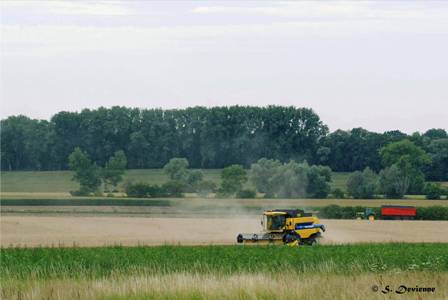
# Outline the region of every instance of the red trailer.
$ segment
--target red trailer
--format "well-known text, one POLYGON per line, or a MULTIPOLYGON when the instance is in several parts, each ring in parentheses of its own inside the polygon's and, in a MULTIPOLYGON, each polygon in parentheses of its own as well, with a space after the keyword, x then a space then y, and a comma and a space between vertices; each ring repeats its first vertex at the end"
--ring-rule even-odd
POLYGON ((416 215, 416 208, 411 206, 381 206, 381 218, 384 219, 392 219, 399 220, 414 219, 416 215))

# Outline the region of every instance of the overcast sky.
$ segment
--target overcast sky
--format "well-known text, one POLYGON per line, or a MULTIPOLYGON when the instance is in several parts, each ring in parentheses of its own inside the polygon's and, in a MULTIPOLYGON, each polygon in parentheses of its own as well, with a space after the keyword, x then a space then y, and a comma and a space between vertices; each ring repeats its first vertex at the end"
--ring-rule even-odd
POLYGON ((257 105, 291 105, 314 108, 331 130, 361 127, 375 131, 398 129, 409 133, 434 127, 448 129, 448 2, 383 1, 373 2, 305 2, 229 1, 225 2, 85 1, 7 1, 1 0, 1 117, 22 114, 35 118, 48 118, 61 110, 76 111, 86 108, 117 105, 146 108, 181 108, 190 106, 257 105))

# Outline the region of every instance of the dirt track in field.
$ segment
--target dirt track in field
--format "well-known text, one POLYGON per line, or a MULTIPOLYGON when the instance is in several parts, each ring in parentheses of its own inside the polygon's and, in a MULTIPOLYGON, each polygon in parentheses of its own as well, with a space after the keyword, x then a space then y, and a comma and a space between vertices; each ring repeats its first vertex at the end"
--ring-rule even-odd
MULTIPOLYGON (((119 244, 124 245, 151 245, 172 244, 195 245, 220 244, 234 244, 236 235, 241 232, 256 232, 260 231, 259 217, 217 218, 151 218, 129 217, 99 217, 37 216, 1 216, 1 247, 20 246, 34 247, 39 246, 99 246, 119 244)), ((377 242, 448 242, 448 221, 381 221, 341 220, 321 220, 328 227, 320 242, 327 244, 340 243, 377 242)))

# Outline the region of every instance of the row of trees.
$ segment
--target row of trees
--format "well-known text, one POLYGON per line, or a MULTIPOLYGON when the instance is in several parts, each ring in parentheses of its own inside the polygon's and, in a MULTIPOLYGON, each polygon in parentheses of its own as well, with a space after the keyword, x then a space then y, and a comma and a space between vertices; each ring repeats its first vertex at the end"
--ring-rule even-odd
POLYGON ((129 168, 161 168, 173 157, 186 157, 193 168, 221 168, 233 164, 241 164, 246 166, 261 157, 272 157, 283 160, 295 159, 313 159, 319 140, 328 133, 328 129, 311 109, 273 106, 267 107, 248 107, 234 106, 208 108, 200 107, 167 110, 157 109, 140 110, 122 107, 102 108, 91 110, 86 109, 80 112, 61 112, 53 116, 50 121, 33 120, 23 116, 12 117, 2 120, 1 127, 2 142, 1 157, 3 170, 52 170, 67 169, 67 157, 77 146, 87 152, 93 161, 100 165, 104 165, 109 157, 119 150, 123 150, 129 159, 128 164, 129 168))
POLYGON ((126 184, 126 194, 131 197, 145 197, 180 196, 185 192, 194 192, 206 197, 211 192, 217 193, 218 197, 256 198, 257 192, 264 193, 265 197, 273 198, 277 197, 282 198, 326 198, 330 191, 331 171, 328 167, 318 166, 310 166, 307 162, 299 163, 292 160, 283 164, 279 161, 263 158, 252 165, 248 172, 240 165, 232 165, 223 169, 221 173, 221 182, 219 186, 212 181, 204 180, 202 171, 188 169, 189 165, 188 160, 184 158, 173 158, 163 168, 169 179, 164 185, 158 185, 140 182, 126 184), (248 180, 255 189, 245 187, 248 180))
POLYGON ((310 166, 307 162, 298 163, 293 160, 283 164, 280 161, 263 158, 256 163, 252 164, 250 171, 250 180, 259 192, 264 193, 265 197, 294 198, 326 198, 330 191, 331 173, 331 169, 328 167, 314 165, 310 166))
POLYGON ((68 162, 69 160, 69 167, 74 173, 73 179, 79 183, 80 189, 76 191, 71 191, 71 194, 77 196, 83 196, 91 194, 97 194, 102 195, 102 191, 100 191, 100 187, 103 186, 105 192, 109 192, 112 187, 112 191, 116 191, 117 185, 123 180, 123 176, 127 165, 127 159, 125 153, 121 150, 114 153, 105 164, 103 168, 99 166, 89 158, 88 154, 83 151, 78 147, 69 155, 68 162))
POLYGON ((13 116, 1 121, 1 170, 59 170, 68 169, 67 156, 77 147, 82 148, 96 165, 103 166, 116 151, 123 150, 128 159, 128 168, 162 168, 172 157, 185 157, 192 168, 221 168, 234 164, 238 164, 247 167, 264 157, 285 163, 291 160, 300 161, 307 161, 312 164, 329 166, 333 171, 351 171, 362 170, 367 167, 378 173, 384 166, 378 150, 391 143, 408 139, 428 154, 429 161, 422 170, 428 180, 448 180, 448 135, 444 129, 431 129, 422 134, 416 133, 409 135, 396 131, 377 133, 358 128, 347 131, 338 130, 330 134, 328 128, 311 109, 279 106, 259 107, 247 107, 235 106, 209 108, 201 107, 168 110, 156 109, 141 110, 122 107, 102 108, 94 110, 86 109, 80 112, 61 112, 53 116, 50 121, 30 119, 24 116, 13 116))
POLYGON ((354 198, 373 198, 378 194, 382 194, 388 198, 401 198, 406 194, 426 194, 429 199, 439 199, 444 191, 441 187, 433 183, 425 183, 425 177, 423 172, 431 163, 431 157, 420 147, 408 139, 392 143, 380 149, 379 154, 381 158, 383 168, 378 174, 368 167, 362 171, 357 171, 351 174, 347 183, 347 190, 350 196, 354 198))
POLYGON ((422 134, 417 132, 411 135, 407 135, 399 131, 389 131, 382 134, 368 131, 361 128, 356 128, 349 131, 338 130, 324 137, 319 144, 320 146, 317 153, 319 164, 328 165, 333 171, 340 172, 344 172, 361 171, 367 167, 376 172, 378 172, 385 166, 381 156, 380 149, 392 143, 407 140, 411 142, 425 152, 428 156, 428 160, 425 164, 422 170, 428 180, 434 180, 439 181, 448 180, 448 137, 447 132, 443 129, 431 129, 422 134))
POLYGON ((168 178, 167 182, 161 185, 149 183, 139 182, 136 183, 130 182, 125 183, 125 192, 130 197, 162 197, 166 196, 175 197, 181 197, 185 192, 196 193, 202 196, 207 196, 208 194, 216 191, 216 185, 213 181, 205 180, 201 170, 193 170, 189 169, 189 161, 185 158, 172 158, 163 168, 164 171, 168 178))
MULTIPOLYGON (((205 180, 201 170, 193 170, 189 168, 189 161, 185 158, 173 158, 162 168, 169 179, 162 185, 141 182, 133 183, 128 181, 125 185, 125 193, 131 197, 181 197, 185 192, 196 193, 202 196, 206 196, 211 193, 217 193, 218 197, 255 198, 258 192, 269 198, 326 198, 330 192, 331 168, 324 166, 310 165, 306 162, 299 163, 292 160, 287 163, 282 163, 278 160, 263 158, 252 164, 248 172, 240 165, 232 165, 223 169, 221 173, 221 182, 218 187, 213 181, 205 180), (255 189, 244 188, 248 180, 255 189)), ((408 140, 404 140, 384 146, 380 151, 382 162, 385 167, 379 174, 367 167, 362 171, 357 171, 351 174, 347 183, 347 191, 352 198, 374 198, 381 194, 389 198, 401 198, 408 193, 426 194, 429 199, 440 199, 441 194, 445 193, 444 189, 433 183, 425 183, 422 169, 430 160, 427 154, 419 147, 408 140)), ((104 192, 117 191, 117 186, 122 180, 126 168, 127 160, 123 151, 117 151, 102 168, 98 166, 80 148, 76 148, 69 156, 69 168, 74 171, 73 179, 79 182, 81 188, 71 194, 78 195, 102 194, 100 187, 104 187, 104 192)), ((333 197, 344 197, 343 191, 333 190, 333 197)))

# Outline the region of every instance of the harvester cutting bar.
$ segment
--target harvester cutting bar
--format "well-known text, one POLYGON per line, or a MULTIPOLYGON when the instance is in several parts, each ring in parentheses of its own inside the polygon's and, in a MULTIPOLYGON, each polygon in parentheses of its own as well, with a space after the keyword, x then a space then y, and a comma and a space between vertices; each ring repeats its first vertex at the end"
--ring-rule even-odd
POLYGON ((237 236, 237 242, 240 243, 283 243, 283 239, 282 241, 283 236, 282 234, 264 233, 242 233, 237 236))

